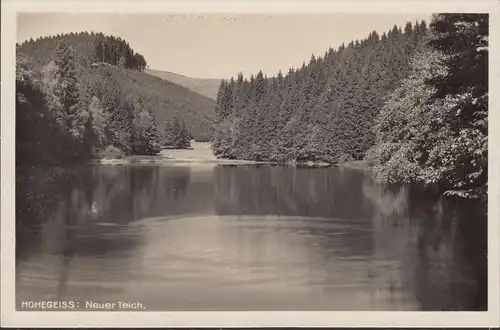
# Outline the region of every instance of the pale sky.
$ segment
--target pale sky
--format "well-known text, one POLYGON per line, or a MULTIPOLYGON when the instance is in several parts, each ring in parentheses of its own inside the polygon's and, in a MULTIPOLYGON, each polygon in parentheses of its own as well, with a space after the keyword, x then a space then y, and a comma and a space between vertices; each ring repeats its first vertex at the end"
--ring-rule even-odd
POLYGON ((100 32, 125 39, 135 51, 143 54, 151 69, 163 70, 198 78, 225 78, 236 75, 240 70, 246 77, 261 70, 269 76, 275 75, 280 69, 285 72, 291 67, 299 67, 303 61, 308 62, 312 54, 321 57, 329 47, 338 47, 341 43, 366 37, 371 31, 386 32, 394 25, 403 26, 408 21, 425 20, 429 22, 431 14, 322 14, 274 14, 270 15, 256 14, 192 14, 188 15, 176 14, 63 14, 32 13, 19 15, 18 20, 17 42, 32 38, 63 33, 87 31, 100 32))

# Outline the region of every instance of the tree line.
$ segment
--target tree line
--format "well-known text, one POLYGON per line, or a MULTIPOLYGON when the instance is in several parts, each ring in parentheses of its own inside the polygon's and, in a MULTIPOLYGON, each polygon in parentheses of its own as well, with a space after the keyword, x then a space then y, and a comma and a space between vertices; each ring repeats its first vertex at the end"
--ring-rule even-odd
POLYGON ((85 32, 76 33, 60 34, 52 36, 46 36, 28 40, 16 46, 19 52, 30 55, 33 64, 38 68, 40 68, 50 63, 55 57, 55 51, 59 43, 63 42, 74 51, 74 59, 77 69, 91 65, 94 62, 100 62, 135 70, 142 71, 147 67, 147 63, 143 55, 134 51, 131 47, 128 42, 119 37, 104 35, 103 33, 85 32))
POLYGON ((218 92, 212 142, 213 153, 218 157, 283 162, 312 160, 330 163, 339 163, 351 160, 367 160, 373 167, 374 178, 382 182, 416 182, 436 185, 446 193, 469 197, 485 194, 487 181, 487 144, 488 86, 487 81, 488 43, 488 15, 472 14, 435 14, 428 28, 426 22, 409 23, 402 29, 395 26, 381 37, 374 31, 366 38, 327 51, 323 57, 312 56, 308 64, 268 79, 261 71, 247 80, 242 74, 222 82, 218 92))
POLYGON ((285 75, 280 72, 276 77, 267 78, 261 71, 247 79, 240 74, 222 82, 217 97, 212 141, 214 153, 217 157, 284 162, 312 160, 333 163, 348 160, 362 159, 366 151, 373 145, 374 135, 371 128, 388 92, 394 89, 410 70, 409 62, 428 30, 425 21, 413 24, 409 23, 402 29, 396 26, 381 35, 374 31, 366 39, 353 41, 336 49, 331 48, 321 57, 312 56, 308 64, 304 63, 299 69, 291 69, 285 75))
POLYGON ((113 36, 104 36, 102 33, 98 33, 94 42, 95 52, 94 58, 96 62, 108 63, 112 65, 116 65, 125 68, 142 71, 147 68, 147 63, 143 55, 134 52, 131 48, 128 43, 120 38, 116 38, 113 36))

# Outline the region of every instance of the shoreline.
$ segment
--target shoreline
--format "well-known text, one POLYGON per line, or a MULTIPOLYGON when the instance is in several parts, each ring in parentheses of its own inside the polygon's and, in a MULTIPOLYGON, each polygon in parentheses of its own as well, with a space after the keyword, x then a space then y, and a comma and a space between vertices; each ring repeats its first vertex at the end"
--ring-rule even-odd
POLYGON ((170 165, 189 164, 212 165, 235 165, 261 165, 306 168, 325 168, 329 167, 346 168, 360 170, 369 170, 370 168, 365 160, 352 161, 341 163, 330 163, 319 161, 292 161, 284 162, 247 160, 218 158, 213 155, 210 143, 192 141, 191 147, 187 149, 163 149, 156 155, 131 155, 120 158, 112 158, 96 159, 91 162, 103 165, 170 165))
POLYGON ((92 162, 97 163, 103 165, 138 165, 142 164, 147 165, 180 164, 203 164, 226 165, 270 165, 275 163, 269 162, 262 162, 242 160, 220 159, 212 159, 168 158, 166 159, 161 157, 153 158, 149 158, 149 156, 145 156, 145 158, 140 158, 143 156, 132 156, 135 158, 111 159, 99 159, 92 162))
POLYGON ((120 159, 98 159, 91 162, 95 164, 106 165, 171 165, 188 164, 211 165, 263 165, 287 167, 306 168, 326 168, 330 167, 343 168, 358 170, 369 171, 370 168, 365 161, 358 161, 333 164, 321 162, 315 162, 311 161, 303 162, 288 162, 282 163, 267 161, 258 161, 229 159, 210 159, 188 158, 166 158, 159 156, 131 156, 120 159))

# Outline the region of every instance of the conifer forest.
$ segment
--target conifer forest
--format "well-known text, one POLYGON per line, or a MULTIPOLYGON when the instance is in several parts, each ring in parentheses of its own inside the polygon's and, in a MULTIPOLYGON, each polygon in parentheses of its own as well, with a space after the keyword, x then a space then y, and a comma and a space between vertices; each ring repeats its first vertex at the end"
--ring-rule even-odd
POLYGON ((312 57, 299 68, 269 78, 261 71, 246 79, 241 75, 222 81, 217 98, 212 141, 214 153, 223 158, 262 160, 278 162, 320 161, 334 164, 357 160, 366 160, 373 168, 376 179, 386 182, 422 182, 426 184, 439 184, 445 193, 471 197, 485 193, 487 181, 488 55, 488 16, 479 14, 440 14, 435 16, 428 27, 425 21, 414 23, 408 22, 404 28, 396 27, 381 36, 374 31, 363 40, 354 40, 337 48, 329 48, 321 58, 312 57))

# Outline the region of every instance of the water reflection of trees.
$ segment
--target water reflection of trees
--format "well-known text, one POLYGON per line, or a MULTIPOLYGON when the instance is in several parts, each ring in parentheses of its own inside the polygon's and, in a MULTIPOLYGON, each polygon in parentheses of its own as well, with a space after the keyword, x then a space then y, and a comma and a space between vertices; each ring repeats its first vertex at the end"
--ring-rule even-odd
POLYGON ((155 217, 170 216, 179 216, 188 217, 194 214, 200 215, 213 214, 213 186, 212 182, 213 178, 212 172, 212 168, 199 168, 187 166, 165 166, 160 168, 159 175, 159 181, 160 187, 158 190, 156 198, 151 208, 151 216, 155 217))
POLYGON ((424 310, 475 310, 486 309, 486 242, 487 238, 485 208, 472 201, 465 201, 435 196, 415 186, 405 185, 379 185, 374 183, 369 174, 359 171, 332 169, 314 169, 235 167, 220 167, 215 169, 215 188, 216 210, 220 215, 277 215, 341 219, 350 224, 364 226, 362 230, 344 228, 341 235, 329 236, 332 231, 328 224, 301 227, 301 234, 322 253, 325 264, 343 252, 348 257, 365 258, 366 278, 376 293, 378 285, 381 292, 396 305, 400 302, 404 304, 413 299, 424 310))
MULTIPOLYGON (((108 239, 101 239, 119 231, 130 222, 150 216, 153 208, 153 204, 169 204, 168 200, 176 201, 186 194, 190 181, 190 169, 182 167, 165 169, 153 166, 91 166, 71 169, 38 168, 18 171, 17 177, 16 200, 17 205, 16 218, 18 245, 21 258, 30 245, 37 251, 43 246, 54 252, 58 251, 68 256, 72 250, 82 254, 104 254, 113 249, 128 249, 133 242, 128 242, 126 237, 113 243, 108 239), (105 224, 97 227, 96 224, 105 224)), ((162 215, 168 215, 168 207, 161 209, 162 215)))
POLYGON ((292 236, 298 232, 314 252, 318 251, 322 254, 324 269, 328 268, 330 263, 336 264, 336 260, 339 256, 365 258, 370 257, 373 249, 373 239, 370 229, 371 205, 367 203, 363 195, 362 186, 365 172, 338 168, 318 168, 260 167, 235 167, 219 167, 215 169, 214 182, 215 187, 216 211, 222 215, 274 215, 300 217, 295 222, 295 226, 284 226, 284 230, 294 231, 292 236))
POLYGON ((260 167, 217 167, 214 171, 212 191, 211 178, 193 180, 189 168, 162 168, 147 166, 122 167, 96 166, 69 170, 39 169, 18 172, 16 188, 16 236, 17 258, 25 258, 34 253, 46 253, 61 256, 59 294, 64 295, 69 270, 76 256, 98 257, 103 255, 117 253, 124 256, 142 242, 140 235, 120 234, 132 221, 146 217, 188 213, 197 208, 200 212, 211 206, 213 195, 216 213, 223 215, 276 215, 341 219, 356 225, 365 225, 365 231, 344 229, 343 235, 330 236, 332 230, 327 226, 304 226, 300 228, 311 248, 322 252, 325 263, 339 255, 340 248, 348 255, 374 260, 373 271, 382 277, 380 285, 383 290, 393 290, 394 296, 403 291, 411 292, 424 310, 486 309, 486 249, 487 238, 485 209, 472 202, 432 197, 411 186, 390 186, 374 184, 370 177, 359 171, 332 169, 305 169, 260 167), (398 269, 391 272, 377 268, 379 260, 393 260, 398 269))
POLYGON ((478 202, 433 196, 417 186, 391 186, 374 184, 368 176, 363 184, 364 195, 374 206, 373 224, 374 232, 374 257, 379 259, 388 258, 399 261, 403 276, 400 290, 407 290, 413 292, 423 310, 485 310, 487 301, 486 296, 487 265, 485 256, 487 251, 486 210, 478 202))
POLYGON ((188 187, 190 183, 190 167, 173 167, 166 171, 162 171, 162 182, 165 195, 166 199, 173 199, 177 200, 182 198, 186 195, 188 187))
POLYGON ((223 166, 215 168, 214 173, 215 204, 217 212, 223 215, 227 214, 280 215, 318 217, 335 217, 345 219, 359 219, 366 215, 368 211, 363 203, 361 187, 364 173, 353 171, 346 171, 320 168, 316 169, 309 169, 278 167, 261 167, 223 166))
MULTIPOLYGON (((23 240, 23 236, 38 231, 31 226, 40 226, 45 239, 52 240, 58 251, 75 250, 81 253, 103 253, 112 248, 118 249, 123 247, 115 243, 111 246, 107 246, 105 241, 98 241, 102 233, 120 230, 121 226, 96 227, 94 223, 109 223, 117 225, 123 225, 145 216, 155 192, 158 173, 156 168, 94 166, 75 169, 66 169, 64 173, 52 177, 47 185, 46 181, 39 182, 35 180, 53 169, 38 169, 31 174, 32 178, 28 187, 21 185, 17 195, 17 206, 16 222, 18 229, 20 248, 27 242, 23 240), (67 242, 72 244, 73 248, 62 246, 61 242, 67 242), (31 197, 34 193, 37 197, 34 201, 31 197), (77 237, 86 237, 82 242, 77 237), (26 194, 27 189, 32 192, 26 194)), ((126 247, 130 242, 122 242, 126 247)))
POLYGON ((140 168, 95 166, 69 169, 37 169, 18 173, 19 188, 17 192, 16 237, 16 247, 18 260, 34 254, 58 255, 61 259, 58 292, 60 296, 64 294, 70 266, 75 256, 100 256, 118 252, 123 254, 132 249, 140 243, 140 237, 136 235, 119 235, 125 225, 144 216, 155 192, 155 180, 157 176, 157 170, 153 168, 140 168), (98 224, 108 224, 103 227, 98 224), (29 198, 34 195, 35 199, 29 198))

